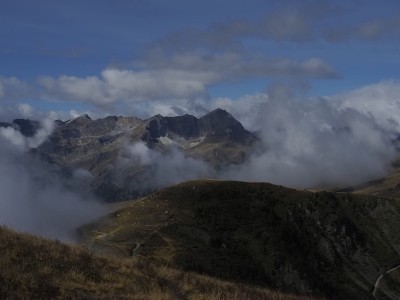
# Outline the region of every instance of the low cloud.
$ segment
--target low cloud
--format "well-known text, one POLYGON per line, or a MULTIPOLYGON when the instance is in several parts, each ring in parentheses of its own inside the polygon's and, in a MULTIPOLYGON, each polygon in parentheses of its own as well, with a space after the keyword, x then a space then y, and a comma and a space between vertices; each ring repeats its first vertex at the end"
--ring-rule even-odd
POLYGON ((53 123, 54 120, 67 120, 72 119, 84 114, 89 114, 95 118, 109 115, 103 111, 101 112, 93 110, 76 110, 72 109, 68 111, 57 110, 53 110, 45 111, 35 108, 27 103, 12 103, 10 104, 0 105, 0 122, 7 122, 11 123, 14 119, 21 119, 42 120, 42 123, 46 126, 41 126, 47 128, 49 122, 53 123))
POLYGON ((392 162, 396 159, 397 155, 393 132, 383 129, 373 118, 351 108, 339 109, 336 105, 325 100, 318 100, 305 103, 292 100, 271 98, 261 109, 261 139, 265 150, 251 156, 248 162, 241 166, 233 169, 222 176, 249 181, 264 181, 296 187, 327 187, 349 185, 354 184, 384 176, 390 170, 392 162))
POLYGON ((81 173, 74 174, 68 181, 60 177, 60 170, 40 160, 29 151, 31 146, 35 146, 43 137, 45 133, 28 140, 12 128, 0 128, 0 188, 1 192, 0 203, 0 224, 12 227, 16 229, 58 239, 69 240, 74 239, 74 232, 77 227, 98 217, 106 212, 103 206, 97 202, 88 194, 80 190, 73 182, 83 182, 81 173))
POLYGON ((186 156, 179 150, 173 146, 165 152, 160 152, 150 149, 143 143, 139 142, 132 145, 128 145, 122 150, 115 169, 115 174, 118 179, 119 176, 119 183, 122 187, 128 185, 130 188, 143 191, 156 189, 162 187, 166 187, 170 185, 179 183, 183 181, 192 180, 200 178, 207 178, 216 176, 216 172, 205 162, 186 156), (144 170, 139 177, 130 178, 129 172, 133 170, 144 170))
POLYGON ((400 131, 400 84, 395 81, 385 81, 332 97, 323 99, 296 100, 280 89, 271 89, 266 100, 258 105, 258 114, 253 115, 260 127, 260 135, 265 151, 253 155, 246 164, 229 172, 223 176, 244 180, 270 181, 274 183, 300 187, 347 185, 358 183, 383 176, 391 169, 391 163, 398 157, 397 142, 400 131))
POLYGON ((340 109, 351 108, 363 114, 363 115, 371 117, 380 127, 388 131, 396 132, 400 132, 400 81, 392 80, 387 80, 374 84, 368 85, 358 89, 345 93, 331 97, 330 101, 336 102, 340 109))

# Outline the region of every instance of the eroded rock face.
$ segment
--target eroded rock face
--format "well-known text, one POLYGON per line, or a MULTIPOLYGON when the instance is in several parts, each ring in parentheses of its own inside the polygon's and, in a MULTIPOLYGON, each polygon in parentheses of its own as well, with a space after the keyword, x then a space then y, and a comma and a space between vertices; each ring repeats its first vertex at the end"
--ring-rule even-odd
POLYGON ((47 160, 68 169, 82 168, 91 172, 94 176, 93 189, 103 198, 107 200, 121 200, 138 196, 149 191, 150 187, 141 189, 152 175, 152 170, 137 163, 130 166, 121 166, 119 160, 126 147, 138 143, 143 143, 152 151, 159 153, 167 152, 174 148, 179 150, 186 156, 201 160, 216 168, 223 168, 230 164, 242 164, 257 143, 258 139, 241 125, 234 117, 224 110, 218 109, 200 118, 189 115, 174 117, 164 117, 160 115, 144 120, 133 117, 124 117, 110 116, 102 119, 92 120, 87 114, 66 122, 58 121, 53 132, 45 142, 37 148, 38 153, 47 160), (132 183, 133 187, 127 187, 128 182, 132 183))

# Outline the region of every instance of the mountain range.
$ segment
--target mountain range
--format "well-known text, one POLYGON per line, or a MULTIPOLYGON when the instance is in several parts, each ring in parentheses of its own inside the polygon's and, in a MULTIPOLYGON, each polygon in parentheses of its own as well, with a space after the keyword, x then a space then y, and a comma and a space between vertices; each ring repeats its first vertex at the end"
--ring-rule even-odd
MULTIPOLYGON (((229 165, 243 163, 248 155, 253 151, 258 143, 258 138, 252 133, 246 130, 231 114, 221 109, 217 109, 199 118, 189 115, 173 117, 165 117, 158 115, 144 120, 134 117, 123 117, 111 116, 93 120, 87 114, 64 122, 59 120, 54 123, 54 129, 50 135, 35 151, 43 159, 62 168, 67 173, 77 169, 87 170, 93 177, 91 188, 99 197, 106 201, 114 201, 131 199, 150 192, 161 186, 151 182, 155 176, 152 162, 144 163, 140 159, 140 155, 129 149, 134 145, 141 144, 148 153, 167 154, 172 151, 176 151, 182 154, 182 159, 189 158, 202 163, 211 169, 217 171, 223 169, 229 165)), ((28 120, 19 119, 9 123, 0 123, 1 127, 12 127, 18 130, 25 136, 31 136, 40 128, 39 122, 28 120)))

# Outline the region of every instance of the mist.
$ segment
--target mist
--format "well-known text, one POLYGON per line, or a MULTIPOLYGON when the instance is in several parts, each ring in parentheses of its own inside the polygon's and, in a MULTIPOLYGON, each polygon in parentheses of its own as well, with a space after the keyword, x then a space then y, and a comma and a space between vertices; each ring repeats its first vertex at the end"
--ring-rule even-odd
POLYGON ((42 161, 31 152, 31 147, 36 146, 45 138, 45 131, 49 129, 44 123, 41 130, 33 138, 26 138, 12 128, 0 128, 0 224, 22 231, 41 235, 47 237, 70 241, 74 239, 76 228, 106 213, 106 209, 92 196, 81 189, 76 183, 85 181, 89 175, 83 171, 76 171, 68 181, 62 177, 58 168, 42 161))
POLYGON ((185 156, 177 147, 172 146, 165 152, 160 152, 150 149, 143 142, 132 144, 127 144, 121 152, 115 170, 118 184, 122 186, 127 185, 132 189, 139 190, 152 190, 190 180, 213 177, 217 175, 215 170, 204 161, 185 156), (145 170, 138 178, 137 176, 132 180, 129 175, 129 170, 145 170))
POLYGON ((269 101, 263 105, 258 119, 261 126, 260 137, 263 151, 253 154, 245 164, 229 170, 220 177, 251 181, 267 181, 272 183, 304 188, 319 187, 327 187, 356 184, 383 176, 390 170, 391 164, 396 158, 396 133, 381 127, 372 115, 366 115, 352 108, 342 108, 326 100, 317 100, 305 102, 271 97, 269 101))
POLYGON ((230 169, 220 177, 251 181, 266 181, 276 184, 305 188, 327 188, 353 185, 384 176, 391 170, 393 161, 398 157, 399 122, 396 115, 399 111, 398 99, 394 92, 398 90, 398 85, 390 83, 383 83, 359 89, 360 90, 330 98, 322 98, 312 99, 303 97, 303 91, 287 85, 271 85, 268 90, 268 98, 258 109, 258 113, 254 118, 259 127, 260 150, 252 155, 245 164, 230 169))

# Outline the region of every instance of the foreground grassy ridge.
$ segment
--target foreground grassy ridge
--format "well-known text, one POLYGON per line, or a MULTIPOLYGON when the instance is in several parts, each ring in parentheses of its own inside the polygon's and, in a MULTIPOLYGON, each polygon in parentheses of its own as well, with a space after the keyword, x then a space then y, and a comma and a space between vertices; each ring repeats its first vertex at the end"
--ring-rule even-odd
POLYGON ((300 293, 358 299, 372 298, 373 284, 381 273, 399 263, 400 237, 397 233, 400 226, 400 202, 393 199, 341 193, 337 194, 325 192, 315 193, 295 190, 264 183, 252 183, 204 180, 188 182, 171 187, 137 201, 126 202, 120 210, 82 230, 84 237, 92 247, 118 255, 144 257, 184 269, 232 280, 244 281, 300 293))
POLYGON ((0 227, 0 299, 52 299, 59 298, 78 299, 82 298, 89 299, 94 298, 152 299, 274 299, 303 300, 312 298, 282 294, 264 289, 235 284, 210 277, 181 271, 161 265, 157 266, 144 260, 135 261, 118 258, 98 256, 87 250, 76 246, 69 246, 57 241, 51 241, 26 234, 22 234, 0 227))

